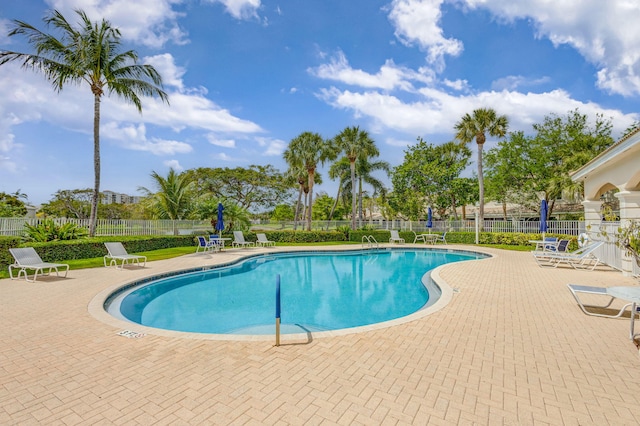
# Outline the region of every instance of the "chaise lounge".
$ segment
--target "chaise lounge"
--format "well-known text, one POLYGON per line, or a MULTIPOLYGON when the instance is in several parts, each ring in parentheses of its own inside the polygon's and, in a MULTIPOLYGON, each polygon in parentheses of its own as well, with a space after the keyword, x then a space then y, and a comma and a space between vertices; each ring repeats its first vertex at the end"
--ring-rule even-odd
POLYGON ((23 248, 10 248, 9 250, 15 260, 14 264, 9 265, 9 273, 11 279, 18 279, 24 274, 25 280, 29 282, 35 282, 39 273, 42 275, 49 275, 54 269, 58 277, 59 275, 59 268, 66 268, 64 276, 66 278, 69 268, 69 264, 63 264, 44 262, 40 257, 33 247, 25 247, 23 248), (29 280, 28 275, 28 270, 34 270, 33 280, 29 280), (18 274, 16 278, 13 277, 13 269, 18 269, 18 274))
POLYGON ((134 262, 140 267, 140 260, 142 259, 144 263, 142 266, 143 268, 146 264, 147 256, 128 254, 122 243, 118 242, 104 242, 105 245, 109 253, 103 257, 105 268, 107 265, 107 260, 110 259, 109 266, 114 265, 116 266, 116 269, 123 269, 125 264, 129 264, 129 261, 134 262), (120 261, 120 265, 118 267, 118 261, 120 261))
POLYGON ((607 289, 608 288, 573 284, 567 284, 568 287, 579 306, 584 313, 588 315, 609 318, 617 318, 622 316, 628 307, 632 306, 634 303, 627 303, 621 308, 617 314, 606 314, 589 311, 587 308, 606 309, 613 303, 616 298, 608 293, 607 289), (610 298, 607 304, 602 305, 584 304, 577 294, 580 293, 592 295, 605 296, 610 298))

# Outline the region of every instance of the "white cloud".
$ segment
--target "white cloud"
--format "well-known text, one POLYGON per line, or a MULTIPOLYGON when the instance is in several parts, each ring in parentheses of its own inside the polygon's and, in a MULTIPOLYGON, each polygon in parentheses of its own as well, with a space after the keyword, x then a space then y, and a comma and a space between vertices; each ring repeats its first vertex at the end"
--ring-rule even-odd
POLYGON ((227 12, 235 18, 238 19, 245 19, 258 18, 257 11, 261 5, 261 0, 207 0, 213 3, 220 3, 224 5, 227 12))
POLYGON ((167 160, 163 162, 164 165, 176 171, 176 172, 180 172, 184 170, 184 169, 183 165, 182 167, 178 160, 172 159, 174 160, 167 160))
POLYGON ((508 76, 495 80, 491 85, 492 90, 500 91, 505 90, 514 90, 521 87, 530 87, 549 82, 551 80, 547 77, 544 77, 536 79, 530 79, 523 76, 508 76))
POLYGON ((281 156, 285 150, 288 144, 286 142, 279 139, 267 138, 263 138, 259 137, 255 139, 259 145, 266 148, 261 155, 268 156, 281 156))
POLYGON ((627 96, 640 95, 640 28, 637 24, 640 20, 640 2, 633 0, 604 1, 598 0, 583 0, 579 2, 563 1, 533 0, 522 2, 503 0, 458 0, 459 3, 471 8, 486 8, 499 18, 507 20, 522 19, 531 19, 534 23, 539 37, 546 37, 556 45, 565 44, 570 45, 599 69, 597 73, 597 83, 600 88, 627 96))
POLYGON ((117 123, 113 122, 109 122, 102 126, 101 131, 105 138, 120 142, 119 145, 126 149, 138 151, 146 151, 158 156, 169 155, 173 155, 179 153, 188 153, 193 150, 192 146, 184 142, 155 138, 147 139, 146 134, 146 128, 144 124, 132 125, 125 125, 121 126, 117 123))
POLYGON ((225 162, 234 162, 245 161, 238 158, 235 158, 221 152, 220 152, 213 155, 212 156, 213 159, 225 162))
POLYGON ((236 144, 235 140, 231 139, 219 139, 216 135, 212 134, 210 134, 206 136, 209 143, 216 146, 227 148, 235 148, 236 144))
POLYGON ((592 102, 581 102, 571 98, 567 92, 559 90, 543 93, 522 93, 511 91, 498 91, 483 92, 462 96, 455 96, 433 88, 420 88, 421 99, 411 102, 404 101, 398 97, 371 91, 361 93, 333 88, 321 90, 319 97, 336 108, 351 110, 355 118, 368 118, 373 126, 383 129, 389 129, 413 135, 434 134, 452 134, 455 122, 466 113, 480 107, 492 106, 499 114, 507 114, 511 129, 518 129, 527 132, 532 130, 532 124, 542 122, 543 118, 552 113, 563 115, 576 108, 589 117, 595 118, 596 114, 602 114, 607 118, 613 118, 614 135, 637 118, 637 114, 624 114, 617 110, 603 108, 592 102))
POLYGON ((184 90, 183 77, 186 71, 187 70, 176 65, 173 56, 170 54, 167 53, 143 58, 143 63, 151 65, 155 68, 162 77, 164 87, 174 87, 181 92, 184 90))
POLYGON ((315 68, 309 68, 308 72, 319 78, 339 81, 346 84, 368 88, 375 88, 387 90, 399 89, 409 91, 413 89, 411 81, 432 82, 434 75, 429 69, 424 68, 417 72, 404 67, 399 67, 391 60, 387 60, 376 74, 371 74, 361 70, 353 69, 349 64, 343 52, 339 51, 331 59, 329 63, 321 65, 315 68))
POLYGON ((428 52, 427 58, 428 62, 434 65, 438 70, 442 70, 444 66, 444 59, 445 55, 457 56, 463 51, 463 45, 459 40, 444 37, 440 24, 441 12, 440 7, 445 0, 393 0, 387 8, 390 20, 395 28, 395 35, 402 43, 409 46, 416 44, 423 50, 428 52))
POLYGON ((180 15, 171 8, 175 5, 182 2, 182 0, 136 0, 134 8, 130 0, 112 0, 108 1, 90 0, 46 0, 52 9, 58 10, 72 23, 77 21, 74 10, 83 9, 91 20, 105 19, 120 30, 122 37, 150 47, 158 48, 169 42, 176 44, 186 44, 186 34, 179 26, 177 22, 180 15))

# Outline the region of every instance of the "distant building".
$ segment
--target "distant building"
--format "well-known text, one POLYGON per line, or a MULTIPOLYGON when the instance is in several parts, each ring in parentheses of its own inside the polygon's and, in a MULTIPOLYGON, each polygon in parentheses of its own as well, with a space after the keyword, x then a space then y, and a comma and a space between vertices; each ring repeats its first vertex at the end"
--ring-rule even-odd
POLYGON ((141 196, 131 196, 127 194, 113 192, 113 191, 106 190, 102 192, 102 199, 101 204, 136 204, 140 202, 141 196))

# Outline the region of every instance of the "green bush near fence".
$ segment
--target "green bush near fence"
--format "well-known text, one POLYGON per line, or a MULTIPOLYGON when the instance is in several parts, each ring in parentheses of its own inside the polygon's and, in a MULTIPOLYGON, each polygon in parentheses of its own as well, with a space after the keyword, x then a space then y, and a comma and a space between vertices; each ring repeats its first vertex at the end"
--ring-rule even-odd
POLYGON ((5 269, 14 261, 8 249, 12 247, 34 247, 44 262, 60 262, 66 260, 84 259, 100 257, 108 254, 104 242, 122 242, 128 253, 136 253, 156 250, 166 248, 195 246, 194 236, 186 235, 185 236, 111 237, 98 237, 75 240, 44 242, 46 243, 28 243, 22 244, 20 237, 0 237, 0 268, 5 269))
MULTIPOLYGON (((137 253, 175 247, 185 247, 194 246, 198 243, 193 235, 181 236, 142 236, 120 237, 102 237, 88 238, 77 240, 22 244, 20 237, 0 237, 0 269, 6 270, 9 264, 13 263, 13 259, 7 249, 12 247, 29 246, 35 247, 43 261, 56 262, 69 260, 101 257, 108 253, 103 242, 122 242, 129 253, 137 253)), ((341 241, 362 242, 363 236, 373 236, 378 243, 389 243, 390 232, 386 230, 373 230, 369 231, 361 230, 349 232, 348 238, 343 231, 305 231, 275 230, 264 232, 269 240, 277 242, 286 243, 343 242, 341 241)), ((504 232, 480 232, 479 237, 479 243, 487 245, 500 245, 531 246, 530 240, 541 239, 541 234, 535 234, 504 232)), ((447 232, 446 239, 448 243, 475 245, 475 232, 447 232)), ((575 236, 555 234, 545 234, 560 239, 570 239, 569 251, 577 248, 577 241, 575 236)), ((412 243, 416 234, 411 231, 400 231, 399 235, 408 243, 412 243)), ((245 241, 257 241, 256 232, 244 232, 245 241)), ((233 238, 232 234, 224 234, 223 237, 233 238)))
MULTIPOLYGON (((302 243, 325 242, 334 242, 347 241, 346 237, 343 233, 336 231, 302 231, 280 230, 260 232, 265 234, 268 240, 276 242, 287 243, 302 243)), ((243 232, 245 241, 252 242, 256 242, 257 240, 256 232, 250 231, 243 232)), ((233 234, 225 234, 222 236, 233 240, 233 234)), ((201 235, 210 235, 201 233, 201 235)))

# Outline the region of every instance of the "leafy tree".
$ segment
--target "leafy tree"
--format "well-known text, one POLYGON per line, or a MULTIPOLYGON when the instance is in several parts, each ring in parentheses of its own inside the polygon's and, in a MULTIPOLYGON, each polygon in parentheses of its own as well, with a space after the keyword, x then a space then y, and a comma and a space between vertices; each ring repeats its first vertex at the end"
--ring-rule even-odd
POLYGON ((233 200, 224 198, 218 198, 202 197, 195 203, 194 212, 194 216, 203 220, 208 218, 211 222, 212 229, 215 229, 217 221, 218 204, 222 203, 224 210, 224 223, 226 231, 237 230, 248 230, 251 224, 249 212, 233 200))
POLYGON ((291 205, 285 204, 280 204, 275 207, 270 219, 277 221, 289 221, 294 220, 294 210, 291 205))
POLYGON ((271 165, 252 165, 247 168, 240 167, 234 168, 200 168, 184 171, 194 183, 194 191, 200 195, 207 194, 216 198, 222 198, 233 201, 243 208, 249 211, 254 211, 258 209, 268 210, 273 208, 274 206, 287 200, 291 197, 291 187, 286 181, 285 176, 271 165))
POLYGON ((508 130, 508 120, 506 116, 498 116, 495 110, 486 108, 481 108, 473 111, 473 115, 465 114, 460 121, 455 124, 456 133, 455 138, 464 144, 471 143, 475 138, 478 148, 477 166, 478 174, 479 198, 479 221, 483 224, 484 216, 484 188, 483 165, 483 147, 486 140, 486 134, 496 137, 504 137, 508 130))
POLYGON ((334 204, 334 199, 325 193, 320 193, 316 198, 313 204, 313 220, 329 220, 330 215, 334 204))
MULTIPOLYGON (((291 168, 296 169, 303 167, 307 171, 308 181, 309 200, 313 201, 313 189, 317 167, 326 161, 335 158, 335 153, 332 149, 331 145, 324 140, 319 134, 310 132, 304 132, 290 141, 288 148, 284 152, 284 158, 291 168)), ((309 202, 307 216, 307 230, 311 230, 313 202, 309 202)))
POLYGON ((132 50, 121 52, 120 32, 104 19, 99 23, 91 22, 84 11, 76 10, 80 20, 77 28, 71 25, 57 9, 44 18, 45 25, 52 26, 62 34, 59 38, 41 31, 24 21, 15 20, 13 29, 9 32, 9 36, 19 35, 25 36, 34 49, 35 53, 23 53, 11 51, 0 51, 0 65, 14 61, 21 61, 24 68, 43 72, 58 93, 67 83, 80 84, 86 81, 94 97, 94 169, 95 177, 91 205, 89 236, 95 235, 100 186, 100 102, 105 90, 118 96, 135 105, 139 112, 143 111, 140 96, 145 95, 158 97, 164 101, 168 101, 168 96, 162 89, 162 78, 153 66, 138 64, 138 55, 132 50))
POLYGON ((44 213, 48 216, 69 218, 86 219, 90 217, 91 206, 92 190, 88 188, 86 189, 64 190, 59 190, 54 194, 53 199, 41 206, 40 211, 44 213))
POLYGON ((20 193, 20 190, 18 190, 14 193, 10 194, 4 192, 0 192, 0 217, 24 217, 27 213, 27 209, 25 203, 22 199, 27 199, 26 194, 20 193))
MULTIPOLYGON (((378 157, 379 151, 367 132, 358 128, 360 127, 355 126, 346 128, 333 139, 332 143, 338 152, 343 152, 350 162, 351 182, 351 187, 356 188, 356 160, 363 158, 378 157)), ((356 229, 356 192, 352 190, 352 221, 351 225, 354 230, 356 229)))
POLYGON ((187 218, 192 211, 193 205, 194 195, 192 191, 192 183, 189 179, 188 175, 178 175, 172 167, 166 178, 154 171, 150 174, 154 181, 157 191, 153 192, 144 187, 139 187, 140 191, 144 192, 147 198, 143 201, 152 211, 155 218, 160 219, 181 220, 187 218))
POLYGON ((467 166, 472 152, 466 146, 451 142, 436 146, 425 142, 422 138, 418 138, 418 143, 406 149, 403 163, 395 168, 392 174, 393 192, 389 202, 392 208, 415 220, 425 216, 427 206, 431 205, 443 216, 448 209, 455 212, 458 200, 468 200, 468 195, 458 193, 460 188, 465 189, 464 184, 460 182, 460 174, 467 166))
POLYGON ((521 204, 534 211, 539 208, 541 194, 549 204, 549 214, 552 214, 556 199, 573 194, 582 193, 582 187, 571 180, 570 172, 579 168, 614 142, 611 136, 612 123, 598 114, 593 125, 589 125, 587 116, 574 109, 563 117, 555 115, 546 116, 541 124, 534 124, 535 136, 528 137, 522 132, 511 133, 508 140, 502 141, 487 154, 488 175, 491 198, 504 203, 509 202, 521 204))

